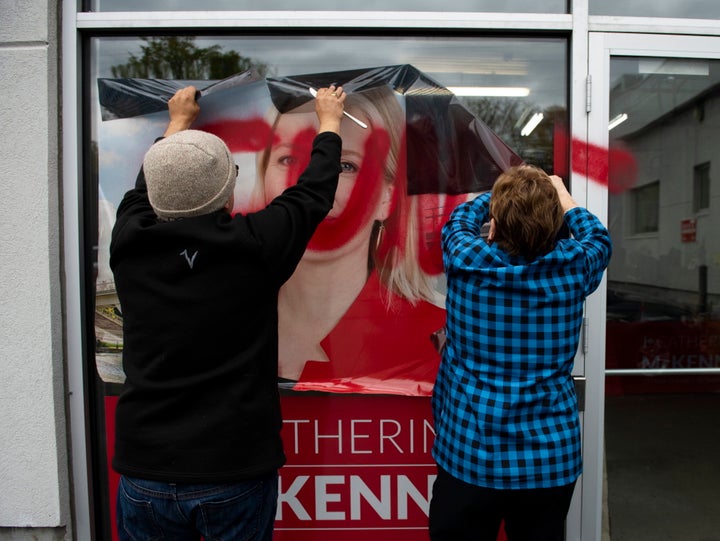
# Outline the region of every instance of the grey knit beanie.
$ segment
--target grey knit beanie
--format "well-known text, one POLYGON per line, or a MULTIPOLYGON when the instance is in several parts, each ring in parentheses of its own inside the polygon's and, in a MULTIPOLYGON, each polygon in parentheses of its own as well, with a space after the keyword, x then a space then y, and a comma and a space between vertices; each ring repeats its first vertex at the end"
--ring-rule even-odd
POLYGON ((183 130, 155 143, 145 155, 143 166, 150 203, 158 216, 163 219, 170 219, 197 216, 210 213, 220 209, 226 204, 234 189, 237 174, 233 158, 226 144, 215 135, 197 130, 183 130))

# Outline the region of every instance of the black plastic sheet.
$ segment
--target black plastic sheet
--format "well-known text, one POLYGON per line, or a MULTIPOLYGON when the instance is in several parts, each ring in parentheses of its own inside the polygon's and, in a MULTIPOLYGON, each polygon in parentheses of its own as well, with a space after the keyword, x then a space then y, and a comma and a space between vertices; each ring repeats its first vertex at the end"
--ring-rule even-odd
POLYGON ((348 94, 362 93, 382 87, 388 88, 403 102, 406 122, 405 130, 408 179, 407 191, 409 195, 434 193, 457 194, 487 191, 501 172, 512 166, 523 163, 522 159, 495 134, 482 120, 474 116, 457 98, 453 93, 413 66, 400 65, 262 79, 252 69, 209 85, 205 82, 134 79, 98 79, 99 95, 103 119, 125 118, 157 112, 167 108, 167 102, 177 89, 192 83, 199 89, 199 99, 205 100, 230 88, 254 87, 263 83, 270 100, 281 114, 302 106, 313 99, 308 89, 325 87, 331 84, 342 85, 348 94))

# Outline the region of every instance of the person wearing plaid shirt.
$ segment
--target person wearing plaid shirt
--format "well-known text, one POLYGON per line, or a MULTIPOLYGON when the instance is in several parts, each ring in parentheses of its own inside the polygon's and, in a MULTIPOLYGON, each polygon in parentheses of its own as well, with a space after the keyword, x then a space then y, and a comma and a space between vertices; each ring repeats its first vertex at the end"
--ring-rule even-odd
POLYGON ((432 400, 436 437, 432 453, 439 467, 430 507, 430 536, 433 541, 464 540, 496 540, 503 520, 509 541, 561 541, 564 537, 564 524, 577 477, 581 474, 581 440, 578 408, 571 371, 578 344, 585 298, 597 288, 610 259, 612 247, 608 231, 595 216, 574 201, 558 176, 549 176, 539 168, 527 165, 512 168, 500 176, 491 191, 457 207, 442 231, 443 256, 448 285, 446 339, 432 400), (571 234, 569 239, 559 235, 564 223, 571 234), (482 226, 489 222, 487 240, 481 233, 482 226))

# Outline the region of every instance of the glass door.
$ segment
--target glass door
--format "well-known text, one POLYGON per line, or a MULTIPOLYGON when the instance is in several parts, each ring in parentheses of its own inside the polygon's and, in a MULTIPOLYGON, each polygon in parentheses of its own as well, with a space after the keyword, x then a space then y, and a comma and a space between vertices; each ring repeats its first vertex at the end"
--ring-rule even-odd
POLYGON ((625 34, 594 34, 590 36, 589 59, 592 94, 589 128, 599 181, 606 184, 607 200, 588 198, 588 206, 604 207, 615 250, 608 270, 604 348, 605 376, 604 448, 605 452, 606 526, 612 541, 715 539, 720 528, 720 426, 716 420, 720 410, 720 38, 625 34))

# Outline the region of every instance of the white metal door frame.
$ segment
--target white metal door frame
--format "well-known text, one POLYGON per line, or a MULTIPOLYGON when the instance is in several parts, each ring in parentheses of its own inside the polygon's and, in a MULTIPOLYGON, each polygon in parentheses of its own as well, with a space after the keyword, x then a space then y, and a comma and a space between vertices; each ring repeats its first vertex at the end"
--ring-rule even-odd
MULTIPOLYGON (((588 68, 586 86, 587 96, 586 101, 587 113, 586 120, 588 145, 601 149, 607 149, 609 145, 608 129, 610 84, 610 60, 612 56, 635 56, 713 59, 720 59, 720 37, 710 36, 664 34, 595 32, 591 23, 588 36, 588 68)), ((584 437, 584 468, 582 492, 582 540, 600 540, 602 527, 605 362, 606 279, 600 287, 587 301, 586 310, 588 321, 586 339, 583 346, 585 350, 584 363, 587 388, 585 399, 586 405, 583 417, 584 437)), ((573 195, 606 224, 608 223, 608 191, 606 186, 597 182, 573 178, 573 195)), ((577 113, 573 119, 583 118, 577 113)), ((568 539, 572 539, 570 529, 568 539)), ((583 127, 572 124, 579 129, 583 127)))

